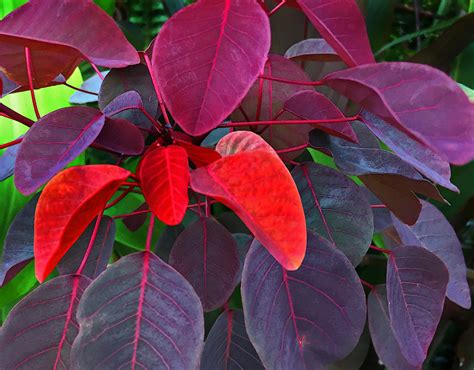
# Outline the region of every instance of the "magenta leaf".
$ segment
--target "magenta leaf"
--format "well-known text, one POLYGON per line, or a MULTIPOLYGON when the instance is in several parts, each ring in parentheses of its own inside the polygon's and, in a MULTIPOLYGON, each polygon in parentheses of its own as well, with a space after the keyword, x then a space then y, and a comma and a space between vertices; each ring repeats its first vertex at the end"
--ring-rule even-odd
POLYGON ((252 0, 233 1, 229 0, 201 0, 177 13, 166 22, 158 35, 153 50, 153 68, 165 102, 176 121, 187 133, 196 136, 206 133, 221 123, 237 106, 244 97, 262 70, 270 47, 270 27, 268 17, 259 4, 252 0))
POLYGON ((471 307, 470 289, 466 279, 466 263, 465 263, 461 245, 453 228, 445 217, 436 207, 429 203, 422 200, 422 209, 419 217, 416 223, 410 227, 400 222, 396 217, 392 216, 393 222, 402 244, 407 245, 414 245, 425 248, 434 254, 444 262, 449 272, 449 281, 447 289, 447 297, 462 307, 468 309, 471 307))
POLYGON ((78 325, 76 321, 76 310, 82 294, 91 281, 87 277, 79 275, 65 275, 53 279, 41 285, 24 298, 13 308, 0 332, 0 361, 2 369, 71 369, 70 354, 72 343, 78 332, 78 325))
POLYGON ((366 254, 372 239, 373 231, 373 218, 370 206, 361 189, 343 174, 333 169, 314 163, 308 162, 294 168, 292 174, 301 196, 306 218, 307 228, 313 232, 324 237, 341 250, 356 267, 366 254))
POLYGON ((426 357, 428 349, 441 317, 448 280, 448 272, 443 262, 431 252, 424 248, 413 246, 402 246, 391 251, 387 268, 387 291, 389 314, 395 337, 399 344, 401 351, 409 363, 414 366, 418 366, 422 364, 426 357))
POLYGON ((52 177, 82 152, 96 139, 104 125, 105 117, 97 109, 86 107, 71 107, 54 111, 38 120, 24 136, 15 164, 15 184, 19 191, 26 195, 31 194, 52 177))
MULTIPOLYGON (((159 113, 158 102, 151 78, 146 66, 140 64, 131 66, 126 68, 114 69, 107 75, 102 84, 99 94, 99 108, 103 111, 114 99, 127 92, 133 91, 139 94, 145 109, 152 117, 156 117, 159 113)), ((151 123, 147 117, 141 112, 137 110, 128 110, 118 114, 113 118, 120 118, 125 119, 135 124, 140 127, 151 128, 151 123)))
POLYGON ((108 67, 122 67, 139 63, 138 53, 126 39, 112 18, 111 18, 90 0, 65 1, 59 7, 56 0, 32 0, 11 13, 0 22, 0 64, 14 81, 24 86, 28 86, 25 58, 25 47, 29 47, 34 70, 34 84, 36 88, 51 85, 56 77, 61 73, 66 79, 70 76, 77 65, 83 60, 89 61, 95 64, 108 67), (84 26, 84 20, 87 20, 87 26, 84 26))
POLYGON ((414 370, 421 369, 421 367, 410 365, 401 352, 400 347, 396 339, 389 316, 388 307, 387 294, 385 285, 379 285, 369 293, 367 305, 368 305, 368 323, 373 345, 380 360, 388 369, 393 369, 414 370))
POLYGON ((244 317, 242 310, 229 310, 224 312, 218 317, 213 326, 206 339, 201 361, 201 370, 219 370, 236 369, 261 370, 265 369, 253 346, 248 337, 245 326, 244 317))
POLYGON ((387 62, 389 63, 370 64, 332 73, 324 78, 324 83, 388 122, 399 130, 428 147, 453 164, 462 165, 474 159, 474 127, 471 123, 474 119, 474 107, 456 82, 440 71, 428 66, 402 62, 387 62), (446 122, 453 122, 448 126, 446 122))
POLYGON ((363 119, 367 126, 373 133, 402 159, 413 166, 426 177, 435 183, 454 191, 459 191, 455 185, 450 182, 451 174, 451 170, 448 162, 443 159, 437 154, 411 138, 402 132, 396 129, 378 117, 363 109, 361 114, 363 119))
POLYGON ((212 218, 200 218, 184 230, 177 238, 171 250, 169 261, 170 265, 183 275, 191 284, 200 298, 205 311, 210 311, 223 305, 233 292, 236 282, 239 269, 239 258, 237 253, 236 244, 230 232, 212 218))
MULTIPOLYGON (((345 118, 344 114, 327 98, 323 95, 315 91, 304 91, 295 94, 284 103, 284 110, 293 114, 301 119, 315 120, 334 119, 341 119, 345 118)), ((328 133, 331 135, 337 136, 350 141, 357 142, 357 137, 349 122, 342 122, 340 123, 333 123, 313 125, 313 127, 328 133)))
POLYGON ((138 155, 143 152, 145 144, 143 135, 139 128, 129 121, 121 118, 106 118, 105 123, 100 133, 97 137, 94 142, 98 146, 114 152, 126 155, 138 155))
POLYGON ((139 93, 133 90, 129 90, 117 96, 102 109, 102 111, 106 116, 110 117, 123 111, 129 109, 137 109, 144 108, 143 102, 141 97, 139 93))
MULTIPOLYGON (((91 251, 87 258, 82 274, 93 280, 103 271, 105 270, 109 261, 112 251, 115 235, 115 221, 109 217, 103 216, 101 220, 91 251)), ((62 258, 57 267, 58 270, 61 275, 74 274, 79 268, 87 250, 96 222, 95 218, 85 231, 62 258)))
POLYGON ((316 29, 329 44, 338 54, 345 63, 350 67, 362 64, 375 63, 375 61, 370 46, 366 30, 364 18, 357 4, 354 0, 296 0, 298 4, 316 29))
POLYGON ((245 262, 242 281, 242 299, 247 331, 265 367, 276 370, 322 368, 345 357, 354 349, 364 328, 366 311, 365 295, 355 270, 342 252, 335 248, 326 240, 309 232, 307 252, 301 267, 295 271, 285 271, 258 241, 254 241, 245 262))
POLYGON ((0 263, 0 286, 2 286, 14 277, 15 273, 18 273, 34 256, 33 248, 34 242, 34 217, 37 203, 39 198, 39 194, 37 194, 20 210, 13 220, 8 230, 3 247, 2 257, 0 263))
POLYGON ((318 38, 314 38, 312 39, 306 39, 295 44, 288 49, 285 53, 285 57, 289 59, 300 61, 306 61, 329 62, 340 61, 341 59, 335 51, 324 39, 318 38))
POLYGON ((190 285, 181 275, 150 252, 140 252, 125 256, 111 266, 96 279, 85 292, 78 308, 77 315, 80 331, 73 345, 71 356, 72 367, 81 369, 108 368, 118 369, 122 367, 140 368, 194 369, 198 366, 203 344, 204 332, 203 313, 199 299, 190 285))
POLYGON ((14 166, 21 143, 16 145, 9 147, 0 155, 0 182, 5 180, 13 175, 14 171, 14 166))

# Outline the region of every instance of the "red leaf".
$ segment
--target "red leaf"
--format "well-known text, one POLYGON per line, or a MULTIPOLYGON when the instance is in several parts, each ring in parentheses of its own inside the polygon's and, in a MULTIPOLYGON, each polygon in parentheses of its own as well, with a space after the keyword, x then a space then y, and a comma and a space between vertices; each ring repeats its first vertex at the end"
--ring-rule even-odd
POLYGON ((234 1, 230 0, 203 0, 187 7, 175 14, 162 28, 156 40, 153 50, 153 67, 166 104, 176 121, 188 133, 196 136, 206 133, 218 125, 235 109, 254 82, 264 65, 270 45, 270 31, 268 17, 255 0, 234 1))
POLYGON ((186 141, 181 140, 175 143, 186 150, 187 154, 191 160, 197 167, 201 167, 206 166, 220 159, 221 155, 213 149, 204 147, 198 146, 186 141))
POLYGON ((90 223, 98 214, 123 181, 130 175, 129 171, 113 165, 89 165, 87 166, 72 167, 61 172, 48 183, 41 194, 36 210, 34 243, 35 265, 37 279, 42 283, 52 271, 63 256, 84 231, 90 223))
POLYGON ((25 46, 30 49, 33 64, 34 76, 34 84, 36 88, 51 85, 53 80, 61 73, 66 79, 71 75, 76 66, 83 60, 88 60, 98 65, 114 68, 140 63, 138 53, 126 39, 114 21, 96 5, 91 0, 62 1, 59 5, 56 0, 31 0, 10 14, 0 22, 0 55, 1 65, 5 70, 8 76, 21 85, 28 86, 28 80, 25 61, 25 46), (83 20, 87 20, 86 26, 83 20))
POLYGON ((145 199, 153 213, 156 215, 159 220, 169 225, 177 225, 182 221, 189 202, 188 195, 189 174, 188 159, 186 152, 183 148, 175 145, 165 147, 160 147, 147 153, 143 159, 139 171, 139 176, 142 183, 142 188, 145 199))
POLYGON ((375 62, 370 46, 363 17, 358 6, 354 0, 296 0, 300 7, 317 30, 323 37, 334 49, 348 66, 353 66, 375 62))
POLYGON ((254 133, 242 131, 232 133, 221 139, 217 146, 217 151, 225 157, 207 167, 191 171, 191 187, 196 191, 210 196, 232 209, 244 222, 255 235, 255 236, 286 269, 294 270, 299 267, 304 257, 306 249, 306 230, 304 213, 299 194, 290 174, 275 152, 264 140, 254 133))
POLYGON ((399 130, 404 132, 433 150, 454 164, 462 165, 474 159, 474 124, 474 108, 466 95, 456 83, 444 73, 429 66, 402 62, 383 63, 367 65, 336 72, 326 76, 324 83, 385 120, 399 130))

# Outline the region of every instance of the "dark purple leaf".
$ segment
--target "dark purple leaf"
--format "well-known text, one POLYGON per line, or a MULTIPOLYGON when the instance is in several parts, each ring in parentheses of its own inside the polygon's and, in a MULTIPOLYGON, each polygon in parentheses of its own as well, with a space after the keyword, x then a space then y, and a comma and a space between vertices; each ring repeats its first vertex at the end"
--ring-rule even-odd
POLYGON ((90 282, 89 278, 79 275, 68 275, 55 278, 41 285, 23 299, 13 308, 0 332, 0 361, 2 369, 71 369, 70 356, 71 346, 78 332, 78 325, 76 321, 76 310, 82 294, 90 282))
MULTIPOLYGON (((115 235, 115 222, 111 217, 104 216, 101 220, 95 240, 83 270, 82 274, 93 280, 103 271, 105 270, 109 261, 112 251, 115 235)), ((74 274, 78 269, 85 255, 87 249, 96 223, 96 218, 86 230, 67 252, 57 266, 58 270, 61 275, 74 274)))
POLYGON ((19 265, 23 266, 33 258, 34 254, 33 250, 34 240, 34 217, 37 203, 39 198, 39 194, 37 194, 21 209, 12 222, 8 230, 3 247, 3 252, 0 267, 0 287, 14 277, 9 272, 19 265))
POLYGON ((220 224, 227 228, 231 233, 236 233, 251 234, 250 230, 247 227, 243 222, 234 212, 229 211, 225 211, 216 217, 220 224))
POLYGON ((457 83, 442 72, 431 67, 412 63, 398 62, 385 62, 387 63, 370 64, 332 73, 324 78, 324 83, 388 122, 392 125, 431 149, 453 164, 462 165, 474 159, 474 147, 472 143, 474 139, 474 107, 457 83), (445 122, 452 122, 448 126, 445 122))
POLYGON ((412 370, 420 369, 422 367, 410 365, 401 352, 400 347, 397 341, 389 317, 386 285, 379 285, 369 293, 368 302, 368 318, 369 328, 373 344, 381 362, 389 369, 412 370))
MULTIPOLYGON (((99 108, 102 110, 117 97, 129 91, 136 91, 140 96, 145 109, 153 118, 159 113, 158 102, 151 78, 147 68, 142 64, 126 67, 128 68, 113 69, 103 81, 99 94, 99 108)), ((135 124, 140 127, 150 128, 152 124, 139 110, 129 110, 120 113, 114 118, 123 118, 135 124)))
MULTIPOLYGON (((79 91, 76 91, 69 99, 70 103, 75 104, 79 104, 94 103, 98 101, 98 96, 79 91)), ((103 80, 95 73, 93 76, 84 81, 80 87, 82 89, 93 93, 98 94, 103 80)), ((104 77, 109 73, 109 71, 101 72, 104 77)))
POLYGON ((402 159, 413 166, 426 177, 435 183, 454 191, 459 191, 456 186, 450 182, 451 172, 449 163, 432 151, 382 120, 376 116, 365 110, 363 110, 361 114, 365 123, 370 130, 402 159))
POLYGON ((0 155, 0 182, 5 180, 13 175, 14 171, 14 167, 17 156, 21 143, 16 145, 9 147, 0 155))
POLYGON ((34 71, 34 86, 37 88, 51 85, 53 80, 61 73, 66 79, 71 75, 74 69, 83 59, 98 65, 114 68, 126 66, 139 63, 139 54, 126 39, 112 18, 111 18, 90 0, 65 1, 59 7, 56 0, 30 0, 29 2, 12 12, 0 22, 0 64, 12 80, 24 86, 28 86, 25 58, 25 47, 29 47, 34 71), (83 20, 87 20, 86 27, 83 20))
POLYGON ((129 90, 117 96, 109 103, 105 106, 102 110, 105 115, 109 117, 128 109, 137 109, 144 108, 143 102, 141 97, 139 93, 133 90, 129 90))
POLYGON ((178 12, 166 22, 158 34, 153 51, 153 66, 157 81, 162 91, 164 101, 178 124, 189 134, 196 136, 204 134, 216 127, 237 107, 263 69, 270 46, 270 27, 268 17, 260 5, 253 0, 223 1, 202 0, 178 12))
POLYGON ((95 140, 94 143, 102 147, 115 152, 126 155, 138 155, 143 152, 145 144, 143 135, 139 128, 129 121, 121 118, 106 118, 105 123, 100 133, 95 140))
POLYGON ((43 117, 35 123, 25 135, 18 153, 15 165, 15 184, 19 191, 26 195, 31 194, 52 177, 82 152, 96 139, 104 125, 105 117, 97 109, 86 107, 71 107, 57 110, 43 117))
POLYGON ((319 33, 331 45, 341 58, 347 65, 352 67, 357 65, 375 62, 370 46, 365 26, 364 18, 355 0, 297 0, 298 4, 319 33))
MULTIPOLYGON (((325 96, 315 91, 304 91, 295 94, 284 103, 284 109, 302 119, 314 120, 335 119, 340 119, 344 118, 344 114, 325 96)), ((355 142, 357 141, 357 137, 352 128, 349 122, 343 122, 339 123, 333 123, 313 125, 313 127, 326 132, 332 135, 336 136, 355 142)))
POLYGON ((203 345, 204 333, 203 313, 199 299, 190 285, 181 275, 150 252, 140 252, 125 256, 111 266, 96 279, 85 292, 77 311, 77 317, 81 328, 74 343, 71 355, 72 368, 83 369, 104 368, 117 369, 127 367, 157 369, 197 369, 203 345))
POLYGON ((170 226, 166 225, 163 230, 156 244, 155 253, 164 261, 168 263, 171 250, 177 238, 185 229, 183 225, 181 224, 174 226, 170 226))
POLYGON ((223 305, 232 293, 236 284, 237 275, 239 270, 239 259, 236 247, 236 243, 230 232, 212 218, 200 218, 184 230, 177 238, 172 248, 168 262, 189 281, 201 299, 202 304, 205 311, 210 311, 223 305))
POLYGON ((327 370, 360 370, 366 358, 370 348, 371 342, 369 333, 368 329, 366 325, 357 345, 350 354, 343 359, 329 366, 327 370))
POLYGON ((292 174, 301 196, 306 218, 307 228, 312 231, 326 238, 345 253, 354 266, 358 265, 367 251, 372 240, 373 228, 373 218, 369 203, 359 187, 343 174, 333 169, 314 163, 305 163, 292 169, 292 174))
POLYGON ((391 214, 388 208, 384 207, 382 203, 371 191, 366 188, 362 188, 363 192, 369 202, 371 206, 382 206, 382 207, 372 207, 373 218, 374 222, 374 232, 378 233, 383 231, 392 225, 392 219, 391 214))
POLYGON ((471 306, 470 289, 466 279, 466 264, 464 259, 461 245, 453 228, 441 212, 436 207, 429 203, 422 200, 422 209, 419 217, 416 223, 410 227, 402 223, 395 217, 393 217, 393 223, 401 240, 401 243, 405 245, 413 245, 425 248, 434 254, 444 262, 449 272, 449 281, 447 289, 447 297, 451 300, 464 308, 469 309, 471 306))
POLYGON ((239 369, 258 370, 265 370, 252 344, 249 339, 246 331, 243 312, 240 310, 229 310, 224 312, 218 317, 213 326, 206 339, 201 361, 201 370, 235 370, 239 369))
POLYGON ((302 61, 332 62, 342 60, 339 56, 334 50, 324 39, 318 38, 311 39, 306 39, 295 44, 288 49, 285 53, 285 57, 293 60, 302 61))
POLYGON ((236 240, 237 251, 239 258, 240 265, 238 274, 238 278, 236 280, 236 284, 239 284, 241 280, 243 268, 246 256, 252 243, 254 238, 250 235, 242 233, 234 233, 232 237, 236 240))
MULTIPOLYGON (((146 213, 140 213, 135 215, 124 218, 122 220, 124 224, 127 228, 128 229, 133 232, 137 231, 146 221, 148 214, 146 213)), ((132 212, 137 212, 141 211, 148 210, 149 206, 145 203, 143 203, 137 208, 132 212)))
POLYGON ((245 262, 242 281, 242 299, 248 335, 255 347, 265 367, 273 370, 302 369, 320 369, 347 356, 355 347, 364 328, 366 311, 365 294, 354 269, 343 253, 319 236, 309 233, 307 251, 303 264, 297 271, 285 271, 258 241, 254 241, 245 262))
POLYGON ((402 353, 411 365, 418 366, 422 364, 426 357, 428 349, 441 317, 448 280, 448 272, 443 262, 433 254, 424 248, 413 246, 402 246, 391 251, 387 268, 387 291, 389 314, 395 337, 399 344, 402 353))

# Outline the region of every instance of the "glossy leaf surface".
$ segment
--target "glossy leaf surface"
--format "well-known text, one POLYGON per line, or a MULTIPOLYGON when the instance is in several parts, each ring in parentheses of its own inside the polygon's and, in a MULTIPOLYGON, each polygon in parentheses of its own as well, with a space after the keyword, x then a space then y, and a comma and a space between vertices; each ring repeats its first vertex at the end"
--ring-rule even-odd
POLYGON ((93 282, 85 292, 78 308, 77 316, 80 327, 80 332, 74 343, 71 357, 74 368, 83 369, 107 367, 117 369, 121 367, 164 369, 197 369, 203 344, 204 332, 203 313, 199 299, 188 282, 172 268, 150 252, 139 252, 124 257, 110 267, 93 282))
POLYGON ((156 40, 153 52, 153 68, 166 105, 177 122, 186 132, 195 136, 206 133, 222 122, 236 107, 251 87, 264 65, 270 45, 270 31, 268 18, 259 4, 252 0, 233 1, 229 0, 203 0, 176 13, 162 28, 156 40))
POLYGON ((47 184, 42 193, 38 202, 35 218, 35 226, 34 247, 36 276, 40 282, 44 281, 67 251, 80 236, 91 222, 100 212, 119 186, 129 176, 130 172, 117 166, 107 165, 89 165, 66 169, 56 176, 47 184))
POLYGON ((371 242, 373 231, 373 218, 370 206, 361 189, 348 178, 336 170, 314 163, 305 163, 292 169, 292 174, 300 194, 305 212, 307 228, 315 233, 324 237, 330 241, 345 254, 354 266, 358 265, 367 251, 371 242))
MULTIPOLYGON (((103 271, 105 270, 109 261, 112 251, 115 235, 115 222, 111 217, 104 216, 101 220, 95 239, 85 264, 82 274, 93 280, 103 271)), ((85 231, 66 253, 57 266, 58 270, 61 275, 74 274, 80 266, 90 242, 96 222, 94 219, 85 231)))
POLYGON ((184 276, 190 283, 200 298, 205 311, 210 311, 223 305, 231 295, 235 287, 239 268, 239 259, 236 247, 236 243, 229 231, 212 218, 200 218, 184 230, 177 238, 171 250, 169 264, 184 276))
POLYGON ((418 366, 422 364, 426 357, 428 349, 437 327, 442 313, 448 278, 448 272, 443 262, 433 254, 424 248, 413 246, 402 246, 391 251, 387 267, 387 291, 389 314, 395 336, 400 346, 401 351, 411 365, 418 366))
POLYGON ((375 62, 370 46, 366 31, 364 19, 358 6, 354 0, 297 0, 297 2, 305 14, 317 30, 348 66, 353 66, 375 62))
POLYGON ((253 346, 248 337, 245 326, 244 317, 242 310, 229 310, 221 314, 217 319, 207 337, 204 348, 201 361, 201 370, 221 370, 240 369, 265 370, 253 346))
POLYGON ((239 131, 231 133, 220 140, 216 150, 224 157, 206 167, 191 171, 191 187, 196 191, 212 197, 230 208, 234 211, 280 263, 286 268, 292 270, 297 269, 304 257, 306 245, 306 229, 302 204, 296 187, 290 174, 273 149, 262 139, 258 135, 248 132, 239 131), (238 172, 239 176, 232 176, 238 172))
POLYGON ((96 138, 104 126, 105 118, 97 109, 86 107, 71 107, 55 111, 43 117, 31 127, 24 137, 15 162, 15 183, 18 190, 27 195, 35 191, 87 148, 96 138))
POLYGON ((253 243, 245 263, 242 281, 242 299, 248 334, 266 368, 278 370, 313 368, 320 369, 348 355, 356 345, 364 328, 366 311, 365 294, 354 269, 342 252, 335 248, 325 239, 310 233, 308 237, 308 249, 302 265, 297 271, 286 272, 257 241, 253 243))
POLYGON ((161 147, 152 150, 144 156, 140 166, 139 174, 142 184, 142 189, 147 203, 152 211, 158 218, 161 221, 168 225, 177 225, 182 221, 189 202, 188 193, 189 175, 188 158, 185 149, 175 145, 165 147, 161 147))
POLYGON ((431 67, 417 64, 401 62, 388 62, 361 66, 332 73, 324 78, 324 83, 388 122, 392 125, 431 149, 453 164, 461 165, 468 162, 474 158, 474 127, 471 123, 474 119, 474 107, 459 86, 444 73, 431 67), (450 125, 445 124, 452 121, 450 125))
POLYGON ((416 223, 410 227, 400 222, 397 218, 392 216, 393 222, 403 245, 414 245, 425 248, 434 254, 444 262, 449 272, 449 281, 447 289, 447 297, 454 302, 467 309, 471 308, 471 302, 469 286, 466 277, 466 263, 465 263, 461 245, 453 228, 445 217, 435 206, 425 201, 421 200, 422 208, 420 215, 416 223))
POLYGON ((23 299, 13 308, 0 332, 0 362, 3 369, 48 369, 71 368, 70 356, 71 346, 78 332, 78 325, 76 321, 76 309, 83 293, 90 281, 87 277, 76 275, 68 275, 55 278, 38 287, 23 299))

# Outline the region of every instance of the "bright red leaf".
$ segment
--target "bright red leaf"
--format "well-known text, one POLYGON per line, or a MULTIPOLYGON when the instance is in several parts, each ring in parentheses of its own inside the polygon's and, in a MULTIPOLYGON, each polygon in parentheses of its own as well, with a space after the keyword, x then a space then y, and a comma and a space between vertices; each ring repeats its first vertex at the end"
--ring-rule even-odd
POLYGON ((187 154, 192 162, 198 167, 206 166, 212 163, 221 158, 221 155, 213 149, 199 146, 193 144, 184 140, 176 141, 176 144, 185 149, 187 154))
POLYGON ((254 133, 242 131, 232 133, 221 139, 217 146, 217 151, 225 157, 208 166, 192 171, 191 178, 191 187, 196 191, 212 197, 232 209, 246 224, 255 236, 286 269, 294 270, 299 267, 304 257, 306 249, 306 230, 304 212, 298 191, 288 171, 275 152, 264 140, 254 133))
POLYGON ((72 167, 61 172, 48 183, 41 194, 37 207, 35 217, 35 224, 34 247, 36 277, 42 283, 53 270, 63 256, 84 231, 92 220, 96 217, 120 185, 130 175, 129 171, 113 165, 89 165, 85 166, 72 167))
POLYGON ((188 158, 185 149, 175 145, 171 145, 167 147, 160 147, 149 152, 144 157, 139 170, 139 177, 142 183, 142 188, 145 198, 151 209, 158 219, 168 225, 177 225, 182 221, 189 202, 188 193, 189 175, 188 158))

